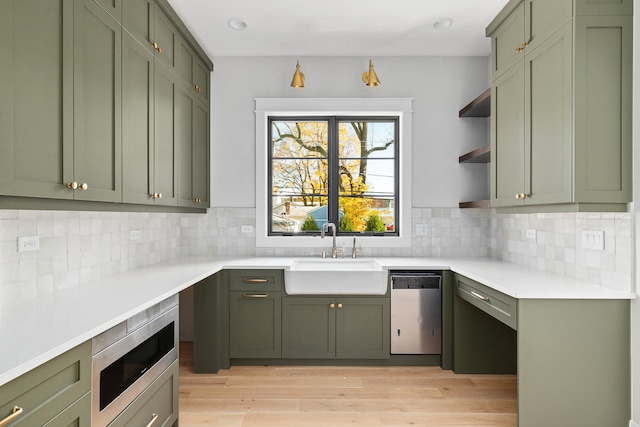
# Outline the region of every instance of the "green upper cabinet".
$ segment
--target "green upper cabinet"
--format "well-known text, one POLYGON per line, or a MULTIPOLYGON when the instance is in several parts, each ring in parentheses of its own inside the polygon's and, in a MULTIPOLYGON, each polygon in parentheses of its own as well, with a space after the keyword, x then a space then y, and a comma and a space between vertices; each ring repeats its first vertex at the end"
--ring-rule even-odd
POLYGON ((68 181, 78 182, 79 188, 75 192, 75 199, 118 202, 121 200, 121 28, 118 23, 92 0, 76 0, 74 14, 74 101, 73 105, 74 123, 73 177, 69 176, 68 181))
MULTIPOLYGON (((94 0, 94 2, 101 6, 104 10, 108 12, 115 20, 121 23, 122 14, 123 0, 94 0)), ((131 0, 124 0, 125 3, 131 0)))
POLYGON ((206 104, 202 103, 191 89, 185 86, 180 89, 178 96, 178 103, 176 107, 176 127, 178 148, 179 170, 179 206, 198 207, 209 207, 209 110, 206 104))
POLYGON ((66 187, 67 180, 73 173, 73 0, 14 0, 0 2, 0 107, 0 194, 18 196, 64 199, 72 199, 75 193, 66 187))
POLYGON ((181 81, 191 90, 196 94, 198 98, 204 102, 208 102, 209 98, 209 91, 210 71, 204 63, 195 53, 191 47, 184 38, 180 38, 177 44, 177 74, 181 81))
POLYGON ((574 16, 582 2, 539 0, 511 1, 486 30, 493 40, 493 68, 491 130, 491 202, 494 207, 533 206, 527 211, 624 211, 631 198, 631 87, 632 27, 631 16, 574 16), (521 32, 512 30, 524 15, 524 45, 517 46, 521 32), (516 47, 511 56, 505 47, 509 38, 516 47))

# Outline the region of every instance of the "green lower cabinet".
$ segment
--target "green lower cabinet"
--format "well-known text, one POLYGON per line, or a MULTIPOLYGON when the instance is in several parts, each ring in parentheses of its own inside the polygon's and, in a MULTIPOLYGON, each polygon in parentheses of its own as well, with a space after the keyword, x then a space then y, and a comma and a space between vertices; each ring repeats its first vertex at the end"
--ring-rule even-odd
POLYGON ((22 408, 23 412, 9 425, 13 427, 48 426, 64 426, 73 425, 75 420, 80 420, 74 425, 85 426, 89 426, 86 415, 89 409, 89 402, 75 404, 90 395, 91 381, 91 340, 80 345, 30 371, 0 387, 0 419, 4 419, 12 413, 12 408, 17 407, 22 408), (60 414, 59 421, 55 421, 60 414))
POLYGON ((230 358, 281 358, 281 292, 271 292, 231 291, 230 296, 230 358))
POLYGON ((173 426, 178 419, 178 396, 179 392, 178 385, 178 361, 175 361, 122 412, 113 422, 109 424, 109 427, 118 427, 122 426, 133 427, 144 426, 165 427, 173 426))
POLYGON ((390 315, 388 298, 342 297, 284 297, 283 302, 283 323, 282 358, 317 359, 388 359, 390 355, 390 315))

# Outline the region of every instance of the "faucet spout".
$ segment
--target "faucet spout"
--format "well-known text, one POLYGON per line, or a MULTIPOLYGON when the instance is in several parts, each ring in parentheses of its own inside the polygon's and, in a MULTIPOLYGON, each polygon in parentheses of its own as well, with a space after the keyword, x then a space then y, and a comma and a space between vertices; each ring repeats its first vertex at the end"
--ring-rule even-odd
POLYGON ((333 223, 328 222, 323 224, 321 228, 321 238, 325 238, 325 232, 330 228, 332 228, 332 258, 337 258, 336 236, 336 227, 334 223, 333 223))

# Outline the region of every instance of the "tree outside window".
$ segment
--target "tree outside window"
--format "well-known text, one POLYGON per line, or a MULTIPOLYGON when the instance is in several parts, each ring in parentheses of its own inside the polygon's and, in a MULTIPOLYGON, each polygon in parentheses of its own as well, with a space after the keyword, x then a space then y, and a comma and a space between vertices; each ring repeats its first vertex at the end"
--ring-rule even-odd
POLYGON ((323 117, 319 118, 270 117, 269 128, 270 207, 271 217, 269 235, 316 234, 327 221, 336 224, 340 234, 355 234, 398 235, 397 212, 398 200, 398 117, 323 117))

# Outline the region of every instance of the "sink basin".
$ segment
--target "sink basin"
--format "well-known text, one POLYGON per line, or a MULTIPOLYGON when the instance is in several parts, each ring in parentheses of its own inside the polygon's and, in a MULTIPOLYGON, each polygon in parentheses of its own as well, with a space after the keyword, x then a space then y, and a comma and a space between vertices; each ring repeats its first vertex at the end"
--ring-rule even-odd
POLYGON ((300 259, 293 262, 290 268, 284 271, 286 293, 290 295, 383 295, 387 293, 388 273, 373 259, 354 259, 350 258, 340 259, 327 258, 329 259, 300 259))

